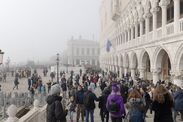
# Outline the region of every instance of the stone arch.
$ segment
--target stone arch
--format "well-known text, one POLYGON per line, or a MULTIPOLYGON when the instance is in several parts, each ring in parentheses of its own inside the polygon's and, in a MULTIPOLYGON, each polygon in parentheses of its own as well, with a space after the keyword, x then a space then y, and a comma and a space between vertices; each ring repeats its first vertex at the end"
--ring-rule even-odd
POLYGON ((154 66, 155 70, 159 73, 161 79, 164 80, 169 79, 170 77, 170 71, 172 66, 171 63, 171 61, 172 63, 171 58, 168 52, 164 49, 159 47, 160 48, 157 48, 154 55, 154 60, 155 58, 154 63, 155 63, 154 66))
POLYGON ((178 49, 175 56, 175 60, 174 58, 176 72, 180 75, 182 74, 183 70, 183 44, 181 44, 181 45, 178 49))

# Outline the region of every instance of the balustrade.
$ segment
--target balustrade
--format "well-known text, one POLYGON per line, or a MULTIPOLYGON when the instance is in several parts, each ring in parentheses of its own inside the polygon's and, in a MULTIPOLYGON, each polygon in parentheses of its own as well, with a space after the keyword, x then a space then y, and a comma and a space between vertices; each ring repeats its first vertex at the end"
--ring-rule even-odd
POLYGON ((180 30, 182 33, 183 29, 183 18, 179 20, 180 24, 180 30))
POLYGON ((171 24, 166 25, 166 34, 169 35, 174 33, 174 23, 169 23, 171 24))

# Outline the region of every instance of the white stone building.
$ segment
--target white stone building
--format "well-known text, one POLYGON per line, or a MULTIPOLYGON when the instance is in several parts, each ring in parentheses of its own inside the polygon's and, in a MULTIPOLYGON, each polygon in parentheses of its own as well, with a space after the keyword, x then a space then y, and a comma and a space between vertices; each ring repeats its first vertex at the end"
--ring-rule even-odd
POLYGON ((88 40, 84 39, 83 40, 80 36, 79 39, 76 39, 72 38, 72 39, 68 41, 67 51, 68 59, 68 64, 76 66, 79 65, 86 65, 95 66, 99 66, 99 54, 100 52, 99 47, 99 43, 96 41, 88 40))
POLYGON ((102 69, 118 72, 119 70, 120 74, 130 72, 133 79, 137 73, 140 74, 141 79, 142 78, 151 80, 155 83, 160 79, 164 80, 171 79, 177 84, 183 86, 183 81, 181 81, 183 74, 183 0, 102 0, 102 4, 100 10, 101 22, 100 45, 100 64, 102 69), (111 50, 108 53, 106 50, 106 46, 107 40, 110 40, 112 44, 111 50))

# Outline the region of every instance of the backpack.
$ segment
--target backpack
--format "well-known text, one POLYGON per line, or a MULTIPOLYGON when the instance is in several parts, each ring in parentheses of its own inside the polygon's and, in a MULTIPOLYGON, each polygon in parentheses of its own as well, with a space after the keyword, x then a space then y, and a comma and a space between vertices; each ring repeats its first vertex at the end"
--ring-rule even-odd
POLYGON ((90 96, 91 92, 90 94, 89 92, 85 94, 84 99, 84 104, 86 108, 87 106, 87 108, 91 106, 91 94, 90 96))
POLYGON ((119 112, 120 108, 119 104, 114 100, 111 100, 111 103, 109 103, 108 108, 110 113, 114 113, 119 112))

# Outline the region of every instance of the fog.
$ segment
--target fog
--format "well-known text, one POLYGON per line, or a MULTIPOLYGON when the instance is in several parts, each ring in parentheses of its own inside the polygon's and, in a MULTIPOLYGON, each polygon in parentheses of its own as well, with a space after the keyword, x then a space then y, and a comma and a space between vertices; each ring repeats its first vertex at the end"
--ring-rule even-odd
POLYGON ((99 29, 99 12, 100 0, 1 0, 0 3, 0 49, 5 52, 4 61, 6 61, 7 57, 10 57, 11 62, 25 62, 28 60, 41 61, 39 62, 48 60, 57 53, 61 53, 66 48, 66 44, 67 40, 73 36, 77 39, 81 34, 83 38, 92 39, 94 34, 94 39, 98 41, 99 29))

